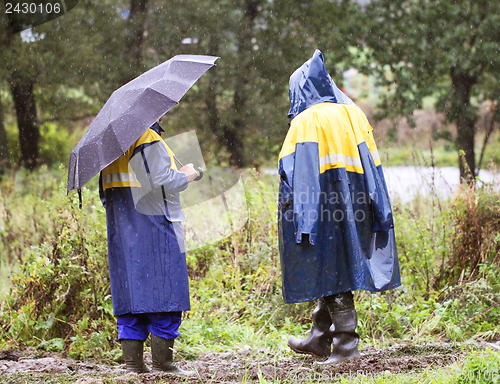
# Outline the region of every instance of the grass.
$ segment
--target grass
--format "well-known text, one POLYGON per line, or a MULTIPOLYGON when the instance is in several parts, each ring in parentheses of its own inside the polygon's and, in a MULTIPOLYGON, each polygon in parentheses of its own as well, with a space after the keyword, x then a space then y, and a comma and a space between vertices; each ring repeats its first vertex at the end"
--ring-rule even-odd
MULTIPOLYGON (((75 194, 67 198, 64 189, 65 169, 43 168, 32 174, 22 171, 8 175, 1 182, 0 207, 0 234, 1 290, 11 287, 9 265, 18 267, 13 293, 0 307, 0 348, 18 348, 29 345, 40 351, 53 349, 75 358, 114 365, 121 359, 106 281, 107 277, 104 213, 95 189, 84 189, 84 210, 78 211, 75 194), (75 287, 69 305, 65 301, 66 287, 75 287), (21 269, 16 261, 20 259, 26 261, 21 269), (43 301, 42 306, 33 297, 43 301)), ((443 201, 433 196, 393 206, 403 281, 402 288, 383 294, 356 293, 362 347, 386 348, 400 344, 411 345, 407 350, 400 350, 404 357, 433 352, 411 348, 413 344, 439 341, 459 343, 472 339, 494 341, 500 339, 500 289, 500 275, 496 264, 489 264, 488 254, 480 255, 479 276, 459 282, 438 279, 453 260, 454 243, 466 232, 479 233, 484 229, 485 252, 494 252, 500 241, 500 233, 493 214, 495 194, 482 190, 474 192, 465 191, 457 201, 443 201), (466 219, 472 215, 471 206, 478 221, 469 223, 466 219), (471 229, 459 223, 474 225, 471 229)), ((297 372, 271 378, 265 367, 282 367, 283 362, 303 364, 285 345, 289 336, 306 336, 314 303, 287 305, 282 303, 276 220, 277 176, 262 176, 250 171, 243 174, 249 220, 231 236, 216 244, 190 251, 187 256, 191 277, 192 310, 186 314, 176 346, 178 359, 194 363, 200 356, 213 353, 228 353, 229 359, 238 359, 248 351, 261 351, 267 362, 242 381, 266 383, 297 383, 297 372)), ((369 383, 463 383, 459 377, 462 372, 498 372, 497 354, 469 351, 466 358, 444 369, 435 364, 406 373, 387 371, 353 375, 343 372, 338 378, 340 382, 369 383)), ((0 382, 74 383, 82 377, 72 374, 19 373, 0 378, 0 382)), ((106 383, 142 382, 138 379, 105 372, 90 377, 102 377, 106 383)), ((304 372, 320 374, 310 368, 311 360, 305 360, 305 371, 301 373, 301 382, 319 382, 326 377, 308 377, 304 372)), ((217 364, 216 359, 206 364, 217 364)), ((212 382, 218 382, 214 373, 212 382)))
MULTIPOLYGON (((393 141, 386 137, 382 138, 378 144, 384 167, 397 166, 423 166, 450 167, 457 167, 458 161, 458 153, 455 148, 453 143, 442 139, 432 140, 430 137, 425 145, 425 133, 418 143, 412 140, 402 141, 397 140, 393 141)), ((481 168, 486 169, 491 167, 496 168, 500 167, 500 132, 495 132, 490 138, 485 150, 481 168)), ((484 138, 478 135, 475 151, 476 155, 476 165, 479 160, 484 138)))
POLYGON ((477 383, 492 384, 500 382, 500 353, 487 350, 484 352, 473 352, 464 359, 448 367, 435 369, 431 366, 425 370, 402 374, 395 374, 386 371, 374 375, 367 372, 356 372, 355 375, 341 378, 340 383, 348 382, 355 384, 359 383, 376 384, 420 384, 425 383, 442 384, 477 383))
POLYGON ((451 150, 445 145, 439 145, 441 146, 434 147, 431 153, 431 149, 417 150, 410 146, 395 146, 385 147, 379 150, 382 154, 382 162, 385 167, 408 166, 431 166, 431 159, 433 159, 435 167, 456 167, 458 159, 458 155, 455 150, 451 150))
POLYGON ((0 261, 0 297, 4 297, 7 295, 12 284, 11 281, 12 276, 19 271, 19 267, 18 263, 6 261, 3 257, 0 261))

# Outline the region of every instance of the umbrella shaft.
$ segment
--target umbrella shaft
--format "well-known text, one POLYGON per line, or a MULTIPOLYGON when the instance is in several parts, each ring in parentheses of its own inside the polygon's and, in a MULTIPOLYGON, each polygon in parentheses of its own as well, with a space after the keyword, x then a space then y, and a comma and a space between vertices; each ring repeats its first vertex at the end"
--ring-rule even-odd
POLYGON ((181 168, 184 166, 182 162, 174 155, 174 160, 179 164, 181 168))
MULTIPOLYGON (((193 181, 198 181, 202 178, 204 173, 201 167, 197 167, 196 171, 198 175, 198 177, 193 181)), ((174 155, 174 160, 179 164, 181 168, 184 166, 180 160, 174 155)))

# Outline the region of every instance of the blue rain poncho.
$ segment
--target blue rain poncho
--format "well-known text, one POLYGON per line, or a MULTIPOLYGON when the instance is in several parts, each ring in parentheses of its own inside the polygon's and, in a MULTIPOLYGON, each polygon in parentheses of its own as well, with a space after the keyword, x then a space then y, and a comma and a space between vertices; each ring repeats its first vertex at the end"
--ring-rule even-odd
POLYGON ((391 289, 401 285, 394 232, 393 216, 379 156, 370 125, 364 113, 335 84, 326 71, 323 56, 320 51, 316 51, 313 57, 292 74, 289 85, 290 109, 290 127, 279 156, 279 174, 281 179, 279 193, 279 245, 281 258, 284 300, 288 303, 303 302, 343 292, 357 290, 380 291, 391 289))
POLYGON ((179 192, 188 187, 187 175, 176 170, 172 152, 154 129, 148 129, 123 155, 101 172, 100 187, 106 211, 107 225, 109 266, 114 314, 172 312, 190 310, 188 278, 182 224, 184 217, 180 208, 179 192))

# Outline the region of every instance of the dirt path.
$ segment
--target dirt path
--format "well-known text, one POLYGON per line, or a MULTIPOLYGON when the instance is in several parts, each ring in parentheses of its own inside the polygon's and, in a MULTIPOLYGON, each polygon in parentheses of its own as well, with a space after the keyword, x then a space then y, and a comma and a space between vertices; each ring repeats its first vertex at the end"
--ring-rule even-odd
MULTIPOLYGON (((124 366, 109 366, 72 360, 55 355, 34 358, 27 352, 0 352, 0 383, 77 383, 81 384, 94 383, 155 383, 159 382, 182 383, 237 383, 258 381, 260 377, 270 380, 278 380, 290 382, 330 382, 337 381, 342 377, 349 379, 360 375, 371 376, 387 372, 392 373, 406 373, 423 369, 443 367, 463 359, 469 348, 460 345, 442 344, 431 344, 420 346, 402 346, 378 350, 368 346, 362 350, 362 357, 355 361, 324 367, 314 364, 319 360, 309 356, 295 355, 279 360, 267 350, 243 351, 235 353, 217 353, 201 355, 196 361, 186 361, 178 363, 183 368, 197 371, 197 376, 188 379, 175 377, 168 374, 146 374, 138 375, 125 373, 124 366)), ((146 362, 150 364, 150 356, 146 353, 146 362)))

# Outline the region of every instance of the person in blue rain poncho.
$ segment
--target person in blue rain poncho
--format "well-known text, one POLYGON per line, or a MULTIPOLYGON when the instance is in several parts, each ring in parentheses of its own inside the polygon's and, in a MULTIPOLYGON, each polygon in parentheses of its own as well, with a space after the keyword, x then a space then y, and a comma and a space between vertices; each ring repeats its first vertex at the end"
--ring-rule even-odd
POLYGON ((192 374, 182 370, 173 363, 173 344, 179 333, 178 329, 181 323, 181 313, 190 309, 189 290, 182 225, 184 218, 180 207, 179 192, 185 189, 198 175, 190 163, 179 170, 175 168, 174 155, 160 136, 161 128, 157 122, 150 128, 119 158, 102 171, 100 177, 100 188, 101 198, 106 209, 109 265, 113 308, 117 320, 118 334, 128 371, 148 372, 143 360, 143 344, 151 332, 153 371, 167 371, 179 374, 192 374))
POLYGON ((286 303, 293 303, 318 300, 316 308, 312 313, 312 329, 305 339, 290 338, 287 345, 296 352, 328 357, 323 365, 359 357, 356 313, 352 291, 361 290, 377 292, 391 289, 401 285, 394 232, 393 216, 379 156, 370 124, 361 109, 337 87, 327 72, 322 53, 316 50, 313 56, 291 75, 289 86, 290 109, 289 114, 290 126, 279 156, 279 245, 282 270, 283 296, 286 303))

